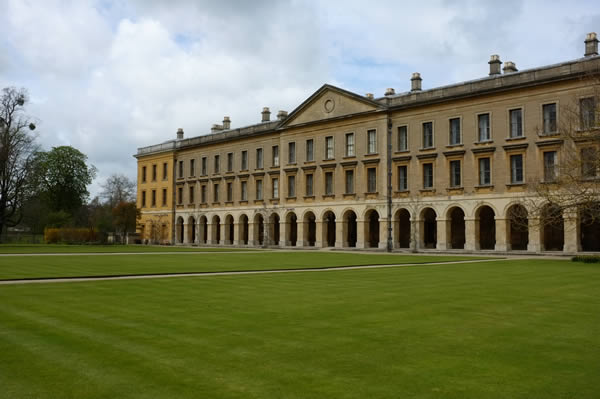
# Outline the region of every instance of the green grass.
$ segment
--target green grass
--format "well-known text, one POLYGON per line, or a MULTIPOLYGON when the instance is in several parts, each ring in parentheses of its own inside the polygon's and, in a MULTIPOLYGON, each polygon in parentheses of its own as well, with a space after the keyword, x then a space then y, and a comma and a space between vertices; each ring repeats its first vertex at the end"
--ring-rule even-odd
POLYGON ((305 252, 262 252, 258 251, 254 253, 213 254, 209 253, 197 254, 101 255, 64 256, 60 255, 44 256, 18 256, 0 257, 0 279, 91 276, 130 275, 144 274, 260 270, 329 267, 353 265, 419 263, 470 260, 478 258, 462 256, 439 256, 366 254, 356 253, 324 252, 311 251, 305 252))
POLYGON ((263 398, 445 398, 510 399, 555 398, 597 398, 600 368, 600 267, 563 261, 529 260, 453 265, 303 273, 69 283, 4 286, 0 287, 0 398, 263 398))
POLYGON ((254 249, 226 248, 185 247, 171 246, 157 246, 135 245, 72 245, 50 244, 0 244, 0 254, 10 254, 55 253, 136 253, 175 252, 201 252, 246 251, 254 249))

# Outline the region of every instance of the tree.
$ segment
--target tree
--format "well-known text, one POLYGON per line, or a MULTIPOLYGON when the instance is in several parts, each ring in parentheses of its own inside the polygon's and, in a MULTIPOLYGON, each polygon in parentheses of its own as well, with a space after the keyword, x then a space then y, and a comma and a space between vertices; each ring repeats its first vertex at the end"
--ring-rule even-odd
POLYGON ((89 194, 87 187, 92 181, 96 173, 96 169, 93 165, 87 166, 87 156, 71 146, 52 147, 50 152, 37 152, 35 159, 35 181, 39 194, 52 212, 65 211, 72 215, 83 205, 87 202, 89 194))
POLYGON ((30 132, 35 129, 35 125, 28 116, 24 114, 24 107, 28 100, 26 90, 9 87, 3 89, 0 99, 0 235, 6 227, 11 227, 19 224, 23 216, 22 208, 29 194, 28 185, 32 170, 32 163, 36 149, 35 138, 30 132))
POLYGON ((113 219, 113 225, 115 226, 116 230, 121 232, 123 236, 126 236, 129 231, 135 231, 136 227, 137 221, 141 216, 140 209, 136 207, 136 202, 129 202, 121 201, 114 207, 112 211, 113 219))
POLYGON ((112 209, 122 202, 131 202, 135 201, 136 193, 136 183, 124 175, 122 174, 113 174, 108 177, 106 181, 102 186, 103 190, 101 193, 101 197, 105 199, 109 204, 112 209))

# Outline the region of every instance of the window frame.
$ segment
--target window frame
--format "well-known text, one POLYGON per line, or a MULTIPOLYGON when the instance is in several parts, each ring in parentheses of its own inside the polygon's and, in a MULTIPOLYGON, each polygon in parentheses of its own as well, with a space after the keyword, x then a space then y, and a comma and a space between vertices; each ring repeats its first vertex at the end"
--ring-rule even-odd
POLYGON ((344 182, 345 194, 347 195, 351 195, 355 194, 355 170, 353 169, 347 169, 345 170, 344 171, 344 182), (350 186, 349 188, 349 181, 348 177, 351 176, 350 183, 351 181, 350 186), (348 189, 350 188, 351 190, 348 189))
POLYGON ((313 197, 314 195, 314 173, 309 173, 305 175, 305 197, 313 197), (309 189, 310 186, 310 191, 309 189))
POLYGON ((305 145, 306 152, 305 150, 306 162, 314 162, 314 138, 308 138, 310 139, 306 139, 305 145), (310 142, 310 147, 309 145, 310 142))
POLYGON ((453 159, 449 160, 449 164, 450 182, 450 188, 454 189, 462 187, 462 163, 460 159, 453 159), (455 168, 457 167, 458 169, 458 174, 455 168))
POLYGON ((335 195, 335 189, 334 184, 335 186, 334 177, 334 172, 331 170, 324 172, 324 195, 327 196, 331 196, 335 195))
POLYGON ((296 142, 295 141, 291 141, 289 142, 288 143, 288 164, 291 165, 296 164, 297 162, 296 146, 296 142))
POLYGON ((291 175, 287 175, 287 198, 296 198, 296 175, 292 174, 291 175))
POLYGON ((397 169, 396 167, 397 173, 397 191, 400 192, 405 192, 409 191, 408 188, 408 166, 407 164, 403 164, 401 165, 397 165, 397 169), (402 176, 401 170, 404 170, 404 176, 402 176), (403 182, 404 184, 401 183, 403 182))
POLYGON ((258 147, 255 152, 256 156, 255 163, 255 169, 264 169, 264 152, 262 147, 258 147))
POLYGON ((487 187, 492 185, 492 158, 489 156, 482 156, 477 158, 478 168, 478 186, 483 187, 487 187), (487 171, 483 170, 484 174, 482 176, 482 161, 484 161, 487 160, 487 171), (485 181, 486 174, 487 172, 487 178, 488 182, 485 181))
POLYGON ((279 167, 280 165, 279 146, 280 145, 273 145, 272 148, 272 166, 275 167, 279 167))
POLYGON ((510 179, 510 184, 517 185, 524 184, 525 176, 525 170, 524 153, 515 153, 509 155, 510 179), (520 169, 521 179, 519 180, 516 178, 517 176, 516 172, 520 171, 513 165, 513 159, 519 159, 516 157, 520 157, 520 169))
POLYGON ((435 148, 435 121, 431 120, 432 121, 425 121, 421 122, 421 148, 422 150, 433 149, 435 148), (431 144, 430 146, 426 146, 425 137, 426 139, 425 132, 425 125, 431 125, 431 144))
POLYGON ((545 102, 540 105, 541 109, 542 129, 541 136, 550 136, 558 134, 558 121, 559 113, 558 115, 559 106, 558 101, 552 101, 550 102, 545 102), (546 118, 545 111, 546 107, 554 105, 554 129, 547 132, 546 118))
POLYGON ((334 160, 335 158, 335 143, 334 136, 330 135, 325 137, 325 144, 324 148, 325 152, 324 156, 324 160, 334 160))
POLYGON ((367 150, 366 155, 371 155, 378 154, 378 145, 377 130, 378 129, 374 128, 372 129, 368 129, 367 132, 367 150), (373 148, 371 148, 371 136, 375 137, 374 138, 373 144, 373 148), (370 134, 373 133, 373 135, 370 134))
POLYGON ((524 106, 516 106, 508 109, 508 127, 509 139, 518 139, 525 138, 525 130, 524 121, 525 117, 524 112, 524 106), (513 122, 512 118, 513 112, 517 111, 521 112, 520 113, 520 125, 518 125, 520 128, 520 136, 513 135, 513 122))
POLYGON ((403 124, 405 125, 401 125, 397 126, 397 152, 405 152, 409 151, 409 133, 408 124, 403 124), (404 128, 405 137, 404 141, 405 145, 402 149, 401 142, 401 129, 404 128))
POLYGON ((367 188, 366 192, 370 194, 378 193, 377 188, 377 167, 368 167, 366 171, 367 183, 367 188), (371 179, 371 173, 372 171, 373 178, 374 180, 371 179))
POLYGON ((462 117, 458 116, 454 117, 448 118, 448 133, 449 131, 448 140, 448 145, 451 146, 459 146, 463 144, 462 135, 462 117), (453 122, 454 122, 457 121, 458 125, 458 140, 457 142, 453 142, 454 137, 453 122))
POLYGON ((422 186, 423 190, 432 190, 434 187, 434 183, 435 175, 434 166, 433 162, 423 162, 422 165, 422 186), (430 167, 431 171, 431 173, 426 173, 426 167, 430 167), (429 184, 425 184, 428 182, 429 175, 430 177, 431 175, 429 184))
POLYGON ((345 150, 344 148, 345 157, 355 157, 356 155, 355 134, 354 132, 347 132, 349 133, 345 133, 345 150), (351 143, 349 143, 349 138, 351 138, 351 143))

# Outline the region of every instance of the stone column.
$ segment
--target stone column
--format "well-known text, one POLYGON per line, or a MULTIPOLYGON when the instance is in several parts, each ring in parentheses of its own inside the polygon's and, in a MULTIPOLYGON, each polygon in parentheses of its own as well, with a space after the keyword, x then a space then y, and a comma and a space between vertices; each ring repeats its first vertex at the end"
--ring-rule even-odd
POLYGON ((259 245, 258 242, 255 242, 255 223, 254 223, 249 220, 248 225, 248 246, 257 246, 259 245))
POLYGON ((448 243, 447 224, 448 220, 443 218, 436 218, 437 241, 436 246, 436 250, 446 250, 448 247, 448 243))
POLYGON ((206 242, 208 245, 212 245, 213 243, 213 225, 207 219, 207 233, 206 242))
POLYGON ((287 224, 283 219, 281 219, 279 224, 280 228, 280 245, 285 246, 290 246, 291 244, 288 238, 290 226, 288 222, 287 224))
POLYGON ((527 250, 531 252, 541 252, 541 221, 538 217, 535 219, 529 219, 528 227, 529 239, 528 243, 527 250))
POLYGON ((306 224, 298 219, 297 222, 297 239, 296 246, 298 247, 302 247, 308 244, 305 240, 305 226, 306 224))
POLYGON ((380 217, 379 220, 379 239, 378 248, 383 249, 387 249, 387 239, 388 231, 387 233, 388 223, 388 219, 384 219, 380 217))
POLYGON ((184 244, 188 244, 189 243, 188 234, 188 223, 183 223, 183 240, 182 240, 184 244))
POLYGON ((507 238, 507 219, 495 217, 496 240, 495 249, 497 251, 508 251, 507 238))
POLYGON ((315 225, 316 223, 315 246, 316 248, 320 248, 324 246, 323 244, 326 244, 326 241, 323 241, 323 234, 324 230, 322 221, 316 220, 315 225))
POLYGON ((335 247, 338 248, 343 248, 344 246, 348 246, 348 242, 345 242, 344 233, 345 222, 342 220, 336 220, 336 234, 335 247))
POLYGON ((365 221, 357 218, 356 222, 357 224, 357 237, 356 248, 365 248, 365 242, 364 231, 365 227, 364 225, 365 221))
POLYGON ((420 235, 420 227, 418 219, 413 219, 411 216, 410 222, 411 228, 410 241, 410 245, 409 245, 411 250, 417 250, 419 249, 420 235))
POLYGON ((477 239, 476 234, 476 219, 464 217, 465 225, 465 250, 473 251, 477 249, 478 247, 477 239))
POLYGON ((576 214, 571 213, 564 215, 564 241, 563 252, 568 253, 574 253, 579 251, 579 228, 577 216, 576 214))
POLYGON ((234 236, 232 237, 234 246, 235 245, 243 245, 240 238, 241 234, 241 225, 239 222, 237 223, 234 222, 234 236))

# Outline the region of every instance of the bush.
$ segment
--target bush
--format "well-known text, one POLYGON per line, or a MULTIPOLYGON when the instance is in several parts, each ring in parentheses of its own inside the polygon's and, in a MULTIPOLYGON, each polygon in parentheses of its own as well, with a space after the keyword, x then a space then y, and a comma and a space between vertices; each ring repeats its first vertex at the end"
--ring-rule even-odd
POLYGON ((576 262, 591 263, 600 263, 600 255, 580 255, 572 257, 572 261, 576 262))
POLYGON ((73 244, 97 242, 100 238, 97 231, 95 229, 81 228, 46 228, 44 231, 44 239, 46 243, 62 243, 73 244))

